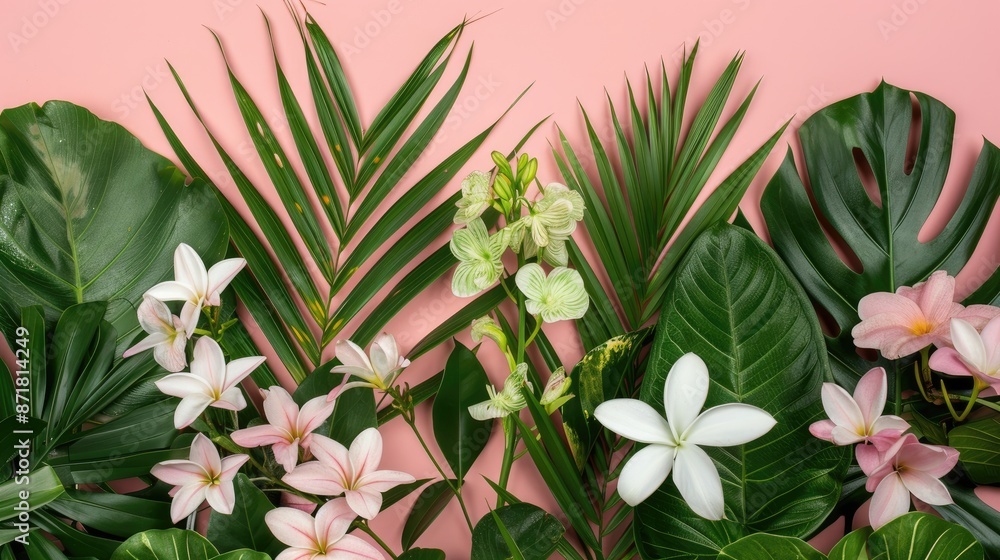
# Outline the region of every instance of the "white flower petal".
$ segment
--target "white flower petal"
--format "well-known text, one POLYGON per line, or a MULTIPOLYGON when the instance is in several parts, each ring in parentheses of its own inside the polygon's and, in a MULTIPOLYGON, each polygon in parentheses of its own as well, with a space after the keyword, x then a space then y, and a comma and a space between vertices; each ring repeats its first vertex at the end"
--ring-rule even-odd
POLYGON ((194 249, 185 243, 180 243, 176 249, 174 255, 174 272, 175 278, 178 282, 187 286, 198 295, 204 296, 208 283, 208 275, 202 259, 194 249))
POLYGON ((967 363, 974 366, 981 371, 988 371, 987 354, 981 335, 971 324, 961 319, 951 319, 951 334, 954 347, 967 363))
POLYGON ((676 450, 673 475, 674 481, 681 495, 694 512, 703 518, 716 521, 722 519, 724 515, 724 499, 721 481, 716 466, 709 456, 701 449, 694 445, 686 445, 676 450))
POLYGON ((536 263, 530 263, 521 267, 517 272, 515 278, 515 283, 528 300, 541 300, 545 296, 546 276, 544 271, 541 266, 536 263))
POLYGON ((623 500, 631 506, 636 506, 650 496, 663 484, 670 472, 673 464, 675 448, 670 446, 653 444, 646 447, 635 453, 622 469, 617 489, 623 500))
POLYGON ((750 405, 735 403, 730 403, 711 408, 702 413, 691 425, 683 437, 685 443, 710 446, 725 447, 744 444, 754 440, 766 434, 776 423, 775 419, 764 410, 750 405))
POLYGON ((654 409, 644 402, 634 399, 612 399, 600 404, 595 410, 594 415, 597 420, 608 429, 623 437, 637 442, 668 445, 674 445, 675 441, 665 419, 654 409))
POLYGON ((707 397, 709 385, 709 375, 706 364, 700 357, 693 353, 687 353, 679 358, 673 365, 668 373, 664 387, 664 406, 667 420, 676 438, 685 432, 699 415, 707 397))

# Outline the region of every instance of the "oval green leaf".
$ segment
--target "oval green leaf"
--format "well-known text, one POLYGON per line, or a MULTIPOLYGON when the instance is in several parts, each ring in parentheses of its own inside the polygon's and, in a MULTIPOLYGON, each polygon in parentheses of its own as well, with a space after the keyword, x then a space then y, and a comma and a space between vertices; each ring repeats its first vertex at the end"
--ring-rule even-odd
POLYGON ((826 560, 827 557, 800 539, 763 533, 759 533, 742 538, 735 542, 726 546, 719 554, 718 560, 826 560))
POLYGON ((979 484, 992 484, 1000 482, 1000 418, 988 418, 959 426, 951 430, 948 435, 950 445, 959 451, 960 460, 972 480, 979 484))
POLYGON ((867 541, 872 532, 871 527, 863 527, 844 536, 833 548, 828 556, 830 560, 868 560, 867 547, 867 541))
POLYGON ((416 541, 431 525, 434 521, 447 506, 454 496, 452 485, 458 484, 458 480, 440 480, 426 487, 420 494, 414 503, 402 530, 401 543, 404 549, 409 549, 416 541))
POLYGON ((913 512, 893 520, 872 534, 868 541, 868 548, 873 560, 918 560, 934 559, 963 560, 984 560, 984 549, 967 529, 929 514, 913 512))
POLYGON ((723 547, 753 532, 765 532, 803 538, 818 528, 840 498, 840 482, 848 465, 848 449, 834 447, 813 437, 807 429, 811 423, 825 417, 820 398, 822 383, 831 379, 821 331, 809 300, 773 251, 751 233, 725 223, 707 230, 693 243, 665 297, 641 393, 641 399, 663 412, 663 385, 672 364, 685 353, 694 352, 706 362, 712 379, 705 408, 738 401, 763 408, 777 419, 777 425, 764 436, 748 444, 730 448, 704 448, 719 468, 725 493, 725 520, 717 522, 702 519, 691 511, 670 479, 635 510, 636 541, 643 558, 715 558, 723 547))
POLYGON ((439 389, 433 403, 432 413, 433 429, 436 441, 457 479, 461 481, 485 447, 491 435, 493 424, 492 420, 481 421, 473 419, 468 411, 468 407, 488 399, 486 387, 491 383, 484 369, 473 352, 456 341, 455 347, 447 360, 439 389))
POLYGON ((519 503, 506 506, 485 515, 477 524, 473 532, 471 557, 477 560, 506 560, 512 557, 511 549, 498 522, 499 521, 524 560, 547 560, 556 548, 565 530, 563 526, 556 518, 534 505, 526 503, 519 503))
POLYGON ((219 555, 215 548, 206 538, 195 532, 173 528, 174 529, 145 531, 132 536, 118 547, 111 556, 111 560, 209 560, 219 555))

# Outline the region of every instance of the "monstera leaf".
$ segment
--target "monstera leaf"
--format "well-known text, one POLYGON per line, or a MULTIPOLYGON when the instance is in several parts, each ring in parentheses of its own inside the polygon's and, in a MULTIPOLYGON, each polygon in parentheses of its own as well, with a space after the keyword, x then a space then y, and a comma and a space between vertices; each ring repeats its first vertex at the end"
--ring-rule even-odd
POLYGON ((171 275, 173 250, 183 241, 195 248, 208 263, 222 258, 228 238, 227 220, 211 189, 199 180, 185 186, 185 178, 168 160, 143 147, 139 140, 117 124, 101 120, 84 108, 63 101, 51 101, 41 106, 33 103, 0 112, 0 297, 0 329, 12 336, 21 307, 43 305, 46 318, 52 320, 72 305, 93 301, 109 301, 107 317, 121 340, 132 337, 137 325, 134 309, 146 289, 171 275))
POLYGON ((641 392, 642 400, 662 411, 664 381, 673 363, 685 353, 694 352, 706 362, 711 378, 706 407, 737 401, 759 407, 773 415, 778 424, 764 436, 745 445, 728 448, 705 448, 718 467, 725 495, 725 519, 717 522, 700 518, 685 504, 671 479, 635 509, 635 538, 642 558, 715 558, 726 545, 755 531, 804 538, 817 529, 838 501, 848 460, 847 449, 830 446, 810 436, 808 425, 824 416, 820 398, 821 384, 831 377, 821 331, 808 299, 775 253, 751 233, 726 223, 707 230, 693 244, 666 294, 641 392))
MULTIPOLYGON (((975 249, 1000 192, 1000 149, 986 141, 972 174, 965 197, 941 233, 922 242, 918 237, 941 193, 950 165, 955 119, 954 113, 938 100, 921 93, 903 90, 882 82, 876 90, 832 104, 810 117, 799 130, 805 169, 817 209, 813 206, 791 152, 766 188, 760 205, 775 248, 811 297, 834 319, 837 335, 827 340, 836 380, 849 388, 874 364, 858 357, 850 332, 859 321, 857 304, 864 295, 881 291, 893 292, 898 288, 925 280, 931 272, 943 269, 953 275, 962 269, 975 249), (856 258, 860 266, 850 266, 841 259, 823 231, 822 221, 828 222, 833 233, 843 239, 846 250, 856 258)), ((1000 293, 1000 275, 994 274, 985 288, 973 296, 976 303, 990 302, 1000 293)))

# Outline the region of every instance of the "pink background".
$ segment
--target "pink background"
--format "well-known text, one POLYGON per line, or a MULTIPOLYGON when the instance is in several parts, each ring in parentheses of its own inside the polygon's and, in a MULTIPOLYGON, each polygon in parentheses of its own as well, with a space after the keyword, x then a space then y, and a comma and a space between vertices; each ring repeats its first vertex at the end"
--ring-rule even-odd
MULTIPOLYGON (((698 101, 733 54, 745 49, 747 56, 733 96, 743 96, 763 77, 758 96, 720 169, 726 174, 794 113, 793 128, 819 107, 876 86, 881 77, 897 86, 924 91, 952 107, 958 115, 952 174, 936 218, 947 217, 955 206, 985 137, 1000 141, 1000 112, 994 111, 1000 68, 996 63, 1000 6, 990 1, 899 0, 820 2, 742 0, 611 2, 599 0, 440 1, 384 0, 306 2, 340 52, 358 99, 363 122, 369 121, 432 44, 466 15, 495 13, 469 28, 463 42, 476 45, 466 88, 434 144, 431 157, 417 165, 421 172, 489 124, 530 82, 535 84, 466 169, 489 168, 488 150, 508 151, 528 127, 547 114, 554 116, 526 146, 540 161, 541 180, 560 180, 547 143, 557 141, 556 122, 578 147, 584 138, 576 100, 588 108, 602 137, 609 134, 604 87, 616 102, 624 100, 624 74, 638 81, 645 65, 656 66, 662 57, 674 77, 683 44, 702 38, 692 95, 698 101)), ((171 81, 164 59, 170 60, 181 73, 213 130, 258 185, 268 185, 234 103, 219 52, 204 25, 220 32, 234 69, 283 139, 288 139, 275 83, 266 32, 258 5, 246 0, 178 0, 155 2, 128 0, 4 0, 0 22, 0 64, 6 84, 0 91, 0 108, 60 98, 84 105, 103 118, 120 122, 153 150, 171 153, 142 96, 145 88, 227 195, 236 191, 171 81)), ((447 278, 435 284, 391 325, 405 350, 463 303, 450 295, 447 278)), ((281 1, 260 0, 272 21, 279 56, 295 88, 308 98, 299 40, 281 1)), ((387 467, 407 470, 419 478, 436 474, 405 426, 394 422, 385 428, 387 467)), ((467 555, 468 540, 458 507, 454 503, 417 545, 441 548, 457 559, 467 555)), ((516 466, 510 487, 516 494, 556 511, 535 471, 526 459, 516 466)), ((756 226, 760 224, 757 198, 780 161, 793 133, 787 132, 742 205, 756 226)), ((997 243, 985 243, 962 278, 962 295, 974 288, 970 281, 997 264, 997 243)), ((407 508, 401 505, 380 515, 374 525, 395 548, 407 508)), ((474 519, 485 514, 492 493, 474 473, 465 492, 474 519)), ((442 348, 417 361, 405 374, 411 385, 440 369, 448 349, 442 348)), ((497 432, 476 468, 496 480, 503 443, 497 432)), ((582 351, 574 335, 555 329, 558 350, 566 363, 574 363, 582 351)), ((502 381, 503 361, 485 353, 493 379, 502 381)), ((996 240, 1000 224, 993 218, 985 238, 996 240)), ((427 410, 422 427, 431 434, 427 410)))

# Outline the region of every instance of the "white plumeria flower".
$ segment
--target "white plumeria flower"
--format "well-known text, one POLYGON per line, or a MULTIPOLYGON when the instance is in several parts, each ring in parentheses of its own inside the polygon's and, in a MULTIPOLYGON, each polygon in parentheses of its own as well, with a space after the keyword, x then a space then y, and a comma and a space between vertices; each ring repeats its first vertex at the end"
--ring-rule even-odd
POLYGON ((190 371, 168 375, 155 382, 161 392, 182 399, 175 412, 174 422, 177 429, 185 428, 195 421, 201 413, 209 407, 238 411, 244 409, 247 404, 238 384, 265 361, 264 357, 257 356, 237 359, 226 364, 222 349, 214 339, 207 337, 200 337, 195 345, 190 371))
POLYGON ((344 498, 338 498, 330 501, 319 508, 314 517, 299 509, 284 507, 273 509, 265 514, 265 521, 275 538, 289 547, 278 555, 275 560, 383 560, 384 556, 377 548, 358 537, 347 533, 356 517, 356 513, 350 507, 344 498))
POLYGON ((491 236, 482 220, 477 218, 468 224, 466 228, 455 231, 450 242, 451 252, 459 261, 452 280, 452 292, 459 297, 470 297, 488 288, 498 281, 504 269, 502 256, 507 244, 507 233, 503 230, 491 236))
POLYGON ((334 440, 318 434, 313 435, 311 451, 316 460, 299 465, 294 471, 285 475, 282 479, 286 484, 301 491, 323 496, 338 496, 343 494, 350 508, 358 515, 368 520, 373 519, 380 511, 383 499, 382 493, 400 484, 410 483, 416 480, 410 475, 399 471, 379 470, 383 449, 382 437, 376 428, 368 428, 360 433, 351 444, 349 449, 334 440))
POLYGON ((141 327, 149 335, 123 353, 123 358, 127 358, 152 348, 155 361, 170 372, 180 372, 187 366, 186 346, 187 338, 185 327, 179 317, 172 315, 164 303, 152 297, 145 296, 137 311, 138 319, 141 327))
POLYGON ((527 367, 526 363, 520 363, 506 379, 502 390, 498 392, 492 385, 487 385, 489 399, 480 403, 473 405, 468 408, 470 415, 475 419, 480 421, 504 417, 521 410, 527 405, 520 388, 527 383, 527 367))
POLYGON ((576 270, 563 267, 554 268, 547 277, 541 266, 536 263, 530 263, 523 266, 517 273, 515 279, 517 286, 526 297, 526 310, 533 315, 540 315, 544 322, 549 323, 582 318, 589 306, 589 299, 581 277, 576 270))
POLYGON ((493 199, 490 190, 490 174, 480 171, 474 171, 461 182, 462 198, 455 204, 459 208, 454 217, 454 224, 468 224, 481 216, 484 211, 492 205, 493 199))
POLYGON ((411 362, 399 354, 397 343, 391 334, 383 333, 375 338, 367 355, 361 347, 349 340, 337 341, 336 346, 336 357, 343 365, 332 367, 330 372, 359 377, 363 381, 353 381, 335 389, 329 394, 328 401, 334 400, 337 395, 351 388, 364 387, 385 391, 391 388, 395 380, 411 362))
POLYGON ((709 378, 707 367, 701 358, 691 352, 678 359, 669 372, 664 387, 664 404, 666 420, 651 406, 636 399, 613 399, 599 405, 595 411, 595 418, 608 429, 625 438, 648 445, 635 453, 622 470, 619 481, 618 491, 624 501, 633 506, 642 502, 660 487, 672 470, 674 481, 682 497, 695 513, 708 520, 721 520, 724 516, 724 499, 721 480, 714 462, 699 446, 728 447, 747 443, 767 433, 777 423, 771 415, 759 408, 741 403, 722 404, 701 412, 708 394, 709 378))
POLYGON ((166 483, 175 486, 169 493, 173 498, 171 506, 171 517, 173 522, 177 523, 195 511, 206 499, 212 508, 220 513, 228 515, 232 513, 235 505, 235 495, 233 481, 241 466, 250 458, 246 455, 232 455, 221 459, 217 449, 204 434, 198 433, 191 444, 189 460, 171 460, 160 462, 151 469, 151 474, 166 483))
POLYGON ((174 255, 174 268, 175 280, 162 282, 149 289, 145 294, 161 301, 184 301, 180 317, 189 338, 193 335, 203 307, 216 306, 221 305, 221 293, 246 264, 245 260, 241 258, 227 259, 220 261, 207 270, 201 258, 194 249, 183 242, 176 249, 174 255))

